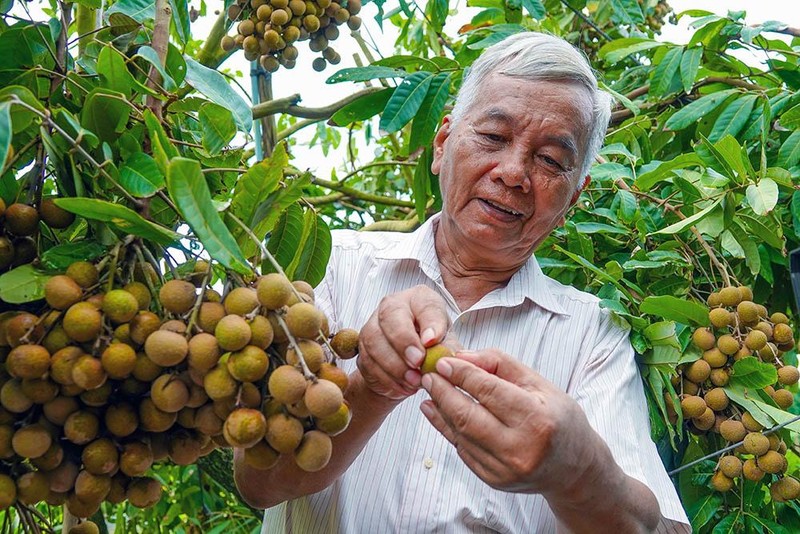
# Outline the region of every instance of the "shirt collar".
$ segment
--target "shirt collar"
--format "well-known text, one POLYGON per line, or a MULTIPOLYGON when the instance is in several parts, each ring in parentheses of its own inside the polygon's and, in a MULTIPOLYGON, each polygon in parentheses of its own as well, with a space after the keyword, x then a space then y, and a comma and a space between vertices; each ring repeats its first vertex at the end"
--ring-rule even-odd
MULTIPOLYGON (((474 305, 472 309, 500 306, 509 307, 522 304, 526 298, 545 309, 557 314, 569 315, 552 291, 552 286, 533 255, 514 275, 506 286, 487 295, 474 305)), ((435 214, 416 230, 404 239, 399 240, 391 246, 377 251, 376 258, 390 260, 417 260, 422 270, 429 278, 438 283, 442 282, 439 264, 435 249, 434 233, 440 214, 435 214)))

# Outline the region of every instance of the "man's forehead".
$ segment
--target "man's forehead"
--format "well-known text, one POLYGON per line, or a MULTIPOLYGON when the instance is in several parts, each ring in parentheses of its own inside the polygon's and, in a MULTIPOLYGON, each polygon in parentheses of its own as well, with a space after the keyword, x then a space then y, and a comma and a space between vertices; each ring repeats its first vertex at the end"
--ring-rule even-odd
MULTIPOLYGON (((496 105, 490 105, 490 107, 485 108, 476 115, 475 119, 477 123, 483 120, 494 121, 510 126, 521 125, 520 117, 496 105)), ((571 152, 577 154, 579 150, 577 144, 575 137, 565 130, 564 132, 555 133, 548 133, 544 135, 545 140, 550 143, 554 143, 571 152)))

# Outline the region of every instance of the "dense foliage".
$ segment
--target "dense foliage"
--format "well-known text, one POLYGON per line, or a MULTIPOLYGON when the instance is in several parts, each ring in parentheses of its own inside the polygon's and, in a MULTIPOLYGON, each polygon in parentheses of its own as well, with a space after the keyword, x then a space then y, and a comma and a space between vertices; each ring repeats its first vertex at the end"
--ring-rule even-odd
MULTIPOLYGON (((773 20, 753 25, 742 13, 714 14, 697 10, 675 15, 664 1, 470 0, 476 15, 453 36, 443 31, 453 6, 446 1, 375 3, 381 24, 399 29, 395 55, 376 59, 358 32, 339 37, 360 43, 363 66, 333 71, 327 83, 368 82, 351 97, 321 109, 303 108, 295 98, 270 100, 262 77, 260 102, 251 108, 220 72, 230 54, 218 46, 226 32, 235 33, 224 8, 208 36, 192 34, 193 11, 186 0, 119 0, 105 6, 98 24, 99 1, 51 2, 43 17, 29 16, 27 3, 2 0, 0 8, 0 112, 0 199, 40 207, 47 200, 79 216, 64 229, 43 225, 34 238, 9 236, 15 251, 34 250, 7 263, 0 278, 0 306, 40 310, 45 281, 74 261, 108 257, 120 243, 134 242, 168 277, 189 274, 197 257, 214 259, 213 281, 226 291, 258 271, 274 271, 257 242, 263 242, 291 278, 318 283, 328 259, 331 226, 409 231, 441 207, 436 178, 430 172, 430 143, 466 69, 484 48, 513 33, 532 28, 560 35, 584 50, 617 102, 600 161, 591 169, 592 181, 566 223, 536 253, 550 276, 600 296, 603 305, 631 322, 633 343, 641 359, 654 437, 670 470, 726 446, 714 432, 689 432, 680 414, 676 370, 702 357, 691 341, 693 329, 709 325, 707 296, 727 286, 749 285, 756 303, 795 318, 787 255, 800 244, 800 90, 798 30, 773 20), (298 130, 316 125, 315 147, 322 152, 344 145, 349 158, 332 177, 313 176, 305 162, 291 159, 298 130), (661 41, 657 33, 668 17, 690 18, 693 34, 685 46, 661 41), (368 160, 357 150, 361 139, 376 149, 368 160), (256 139, 248 135, 256 122, 264 134, 256 139), (743 52, 764 62, 742 61, 743 52)), ((155 507, 144 510, 104 504, 105 517, 122 531, 184 530, 213 531, 258 529, 258 517, 204 471, 199 485, 197 467, 159 466, 155 473, 170 490, 155 507)), ((717 457, 682 470, 675 478, 694 528, 700 532, 790 532, 800 529, 800 505, 773 502, 766 484, 742 482, 723 494, 709 485, 717 457)), ((791 419, 771 398, 756 391, 774 382, 774 365, 752 365, 724 386, 732 401, 768 428, 791 419)), ((788 445, 789 474, 799 470, 792 444, 800 423, 794 422, 779 432, 788 445)), ((781 355, 785 364, 796 364, 795 350, 781 355)), ((4 512, 8 529, 21 517, 4 512)))

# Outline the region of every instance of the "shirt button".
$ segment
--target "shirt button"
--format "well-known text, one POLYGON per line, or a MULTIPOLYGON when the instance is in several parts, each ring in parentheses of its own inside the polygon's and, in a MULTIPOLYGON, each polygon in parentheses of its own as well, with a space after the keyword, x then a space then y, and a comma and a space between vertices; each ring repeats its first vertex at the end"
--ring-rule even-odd
POLYGON ((426 458, 423 462, 425 469, 431 469, 433 466, 433 460, 430 458, 426 458))

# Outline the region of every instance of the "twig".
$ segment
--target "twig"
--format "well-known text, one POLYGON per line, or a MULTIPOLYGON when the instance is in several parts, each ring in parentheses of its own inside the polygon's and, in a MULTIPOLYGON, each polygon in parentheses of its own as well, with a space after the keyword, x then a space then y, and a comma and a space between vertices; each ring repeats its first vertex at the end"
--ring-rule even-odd
POLYGON ((585 15, 579 10, 575 8, 566 0, 561 0, 561 3, 565 6, 577 16, 590 26, 601 36, 607 41, 611 41, 612 39, 609 35, 600 28, 589 18, 585 15))
POLYGON ((203 300, 205 289, 209 282, 213 271, 212 265, 212 261, 209 260, 207 269, 204 275, 200 290, 193 307, 191 315, 186 329, 185 336, 188 340, 192 335, 192 330, 195 326, 203 300))
MULTIPOLYGON (((164 66, 167 54, 169 39, 169 30, 171 18, 171 7, 167 0, 155 0, 155 18, 151 44, 157 55, 159 63, 164 66)), ((163 101, 152 95, 148 95, 146 99, 146 106, 160 119, 162 115, 163 101)), ((148 74, 147 87, 154 89, 161 82, 161 76, 155 66, 151 66, 148 74)))
POLYGON ((331 117, 334 113, 348 104, 366 95, 382 90, 381 88, 370 87, 352 94, 332 104, 318 108, 308 108, 297 105, 300 100, 300 95, 294 95, 279 99, 272 100, 255 105, 252 109, 252 114, 254 119, 259 119, 277 113, 285 113, 302 118, 323 120, 331 117))

